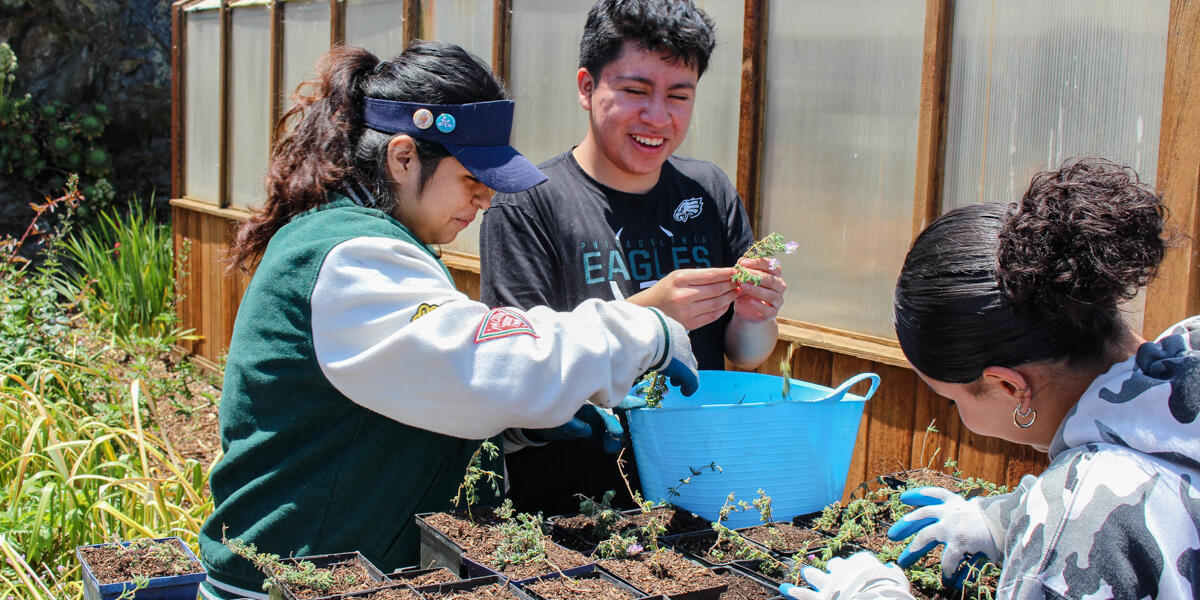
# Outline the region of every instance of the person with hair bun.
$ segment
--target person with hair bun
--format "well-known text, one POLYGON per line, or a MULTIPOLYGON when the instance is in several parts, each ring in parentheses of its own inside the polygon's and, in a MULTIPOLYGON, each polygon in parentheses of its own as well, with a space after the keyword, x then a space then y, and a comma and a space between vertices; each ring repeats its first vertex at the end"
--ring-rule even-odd
POLYGON ((362 48, 335 47, 322 58, 316 75, 282 120, 266 178, 266 206, 239 230, 230 254, 234 266, 258 266, 240 304, 228 353, 220 409, 223 457, 210 474, 215 509, 200 531, 201 558, 209 574, 202 591, 207 598, 262 597, 263 574, 222 543, 238 537, 263 552, 287 557, 357 550, 386 572, 418 563, 418 545, 414 513, 449 510, 470 459, 483 441, 513 427, 586 432, 605 410, 621 404, 637 377, 658 369, 691 394, 697 385, 696 364, 685 329, 660 311, 620 301, 585 303, 571 312, 484 306, 458 291, 435 246, 452 241, 489 203, 494 190, 516 193, 542 183, 547 178, 509 145, 514 106, 485 63, 455 45, 416 41, 394 59, 382 61, 362 48))
MULTIPOLYGON (((1153 278, 1167 246, 1164 231, 1165 210, 1158 195, 1129 169, 1099 158, 1071 159, 1056 171, 1038 173, 1019 203, 969 205, 943 215, 918 236, 906 258, 894 295, 894 322, 901 348, 920 377, 937 393, 951 400, 970 431, 1028 445, 1049 454, 1050 464, 1041 475, 1025 475, 1017 489, 1007 494, 967 500, 938 487, 905 491, 901 500, 918 507, 893 526, 888 536, 898 541, 917 534, 896 561, 906 567, 941 543, 944 585, 958 585, 985 559, 1002 567, 996 598, 1192 598, 1200 566, 1200 452, 1200 317, 1187 318, 1148 343, 1122 321, 1122 306, 1153 278)), ((818 591, 788 586, 784 593, 796 598, 910 598, 908 584, 897 565, 885 566, 869 554, 829 563, 829 573, 807 572, 818 591)))

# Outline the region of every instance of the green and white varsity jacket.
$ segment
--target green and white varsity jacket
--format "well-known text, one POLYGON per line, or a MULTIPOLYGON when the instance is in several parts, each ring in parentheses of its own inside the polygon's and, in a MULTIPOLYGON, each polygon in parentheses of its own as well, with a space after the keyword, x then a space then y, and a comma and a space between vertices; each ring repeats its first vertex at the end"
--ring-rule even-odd
POLYGON ((515 427, 542 428, 564 424, 585 401, 606 407, 619 403, 638 376, 670 355, 670 341, 657 312, 622 301, 589 301, 568 314, 546 309, 489 308, 458 291, 444 265, 402 225, 385 213, 339 198, 294 218, 273 236, 239 307, 228 357, 220 409, 223 456, 210 477, 216 509, 200 532, 201 558, 209 572, 210 591, 226 596, 260 589, 263 575, 220 543, 223 537, 254 543, 262 551, 287 557, 358 550, 386 571, 417 563, 416 512, 446 510, 478 441, 515 427))

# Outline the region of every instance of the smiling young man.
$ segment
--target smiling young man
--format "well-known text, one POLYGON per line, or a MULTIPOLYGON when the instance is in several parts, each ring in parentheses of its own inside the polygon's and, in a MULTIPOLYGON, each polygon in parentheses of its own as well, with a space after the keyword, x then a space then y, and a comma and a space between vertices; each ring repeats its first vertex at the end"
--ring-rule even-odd
MULTIPOLYGON (((543 304, 565 311, 590 298, 620 299, 661 309, 688 328, 700 369, 724 369, 726 359, 741 368, 754 368, 773 351, 777 335, 776 318, 786 286, 777 269, 761 258, 741 263, 764 274, 761 285, 740 287, 732 283, 733 266, 753 240, 745 210, 726 174, 709 162, 673 156, 688 130, 699 82, 715 44, 712 20, 688 0, 600 0, 590 9, 580 47, 580 67, 577 72, 578 99, 590 122, 583 142, 539 166, 550 181, 527 192, 497 195, 481 226, 481 300, 493 306, 525 307, 543 304)), ((610 488, 626 496, 612 457, 603 452, 597 439, 568 439, 578 436, 609 437, 608 452, 620 447, 610 443, 621 427, 615 419, 562 428, 560 435, 536 439, 515 434, 513 447, 555 440, 553 446, 527 449, 508 456, 510 494, 519 509, 574 513, 578 503, 575 492, 597 496, 610 488)))

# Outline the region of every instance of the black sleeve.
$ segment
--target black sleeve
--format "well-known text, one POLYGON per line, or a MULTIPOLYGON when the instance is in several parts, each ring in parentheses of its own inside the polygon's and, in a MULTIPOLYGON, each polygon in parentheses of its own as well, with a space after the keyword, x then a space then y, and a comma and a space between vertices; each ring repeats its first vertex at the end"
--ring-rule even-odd
POLYGON ((720 168, 713 167, 717 177, 716 187, 728 203, 728 209, 725 222, 727 245, 727 251, 731 253, 728 265, 732 266, 755 241, 753 235, 745 207, 736 188, 720 168))
POLYGON ((525 309, 547 304, 556 310, 568 310, 558 306, 556 295, 561 280, 558 256, 551 242, 551 235, 542 221, 525 206, 519 206, 509 202, 516 199, 501 193, 483 216, 480 233, 481 278, 481 301, 491 307, 510 306, 525 309))

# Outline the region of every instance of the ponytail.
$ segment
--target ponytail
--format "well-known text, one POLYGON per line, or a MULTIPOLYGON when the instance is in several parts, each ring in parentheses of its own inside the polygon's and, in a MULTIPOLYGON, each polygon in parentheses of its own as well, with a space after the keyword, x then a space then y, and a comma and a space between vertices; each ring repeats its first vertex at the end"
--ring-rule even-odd
POLYGON ((347 175, 354 176, 353 162, 355 145, 362 132, 363 79, 381 64, 376 56, 362 48, 339 46, 328 51, 318 63, 316 77, 298 87, 291 99, 293 105, 276 124, 277 142, 273 148, 265 183, 267 195, 265 207, 240 228, 230 252, 231 266, 246 270, 255 263, 276 231, 296 215, 324 203, 328 192, 338 187, 347 175))
MULTIPOLYGON (((461 104, 507 99, 507 93, 485 62, 452 43, 413 41, 399 56, 384 62, 362 48, 338 46, 327 52, 318 63, 316 78, 301 85, 292 98, 293 105, 276 125, 278 141, 273 149, 265 182, 267 195, 264 207, 240 228, 229 253, 230 268, 250 269, 258 261, 272 236, 296 215, 327 202, 329 193, 341 189, 365 189, 371 193, 371 207, 390 213, 394 207, 392 183, 387 171, 387 147, 394 135, 365 128, 362 111, 365 97, 432 104, 461 104)), ((421 167, 418 193, 449 150, 434 141, 413 140, 421 167)))

